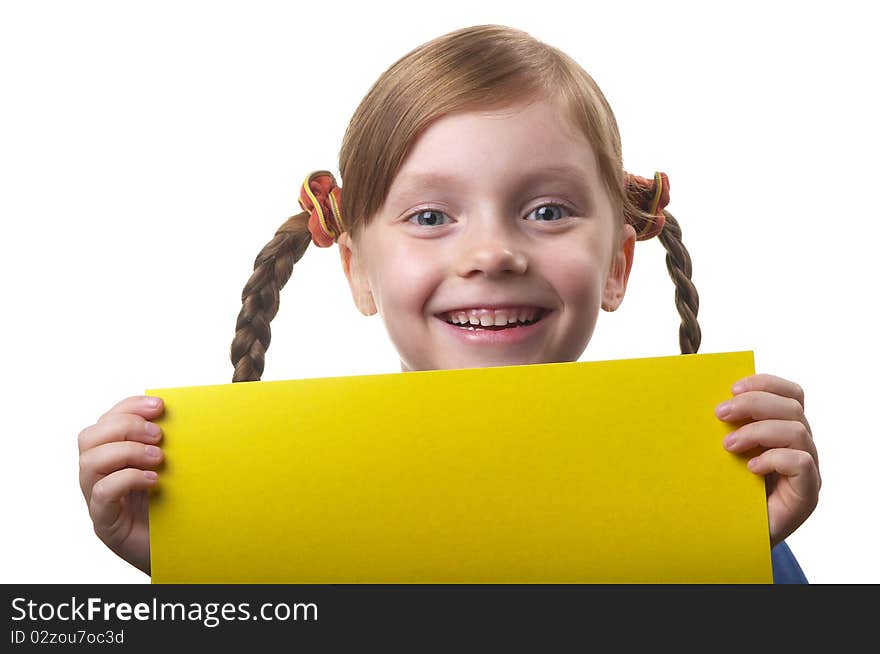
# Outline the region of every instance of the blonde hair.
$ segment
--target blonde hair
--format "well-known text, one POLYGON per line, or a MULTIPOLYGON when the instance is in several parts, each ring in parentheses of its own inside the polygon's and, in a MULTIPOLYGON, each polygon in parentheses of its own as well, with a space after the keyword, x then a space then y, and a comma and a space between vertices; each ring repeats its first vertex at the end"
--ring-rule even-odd
MULTIPOLYGON (((341 206, 343 229, 355 235, 381 208, 397 173, 416 138, 436 119, 454 112, 500 108, 547 98, 560 99, 572 124, 586 136, 596 153, 601 175, 620 223, 646 224, 656 220, 640 202, 641 194, 628 183, 630 177, 623 168, 619 130, 610 106, 593 78, 568 55, 519 30, 497 25, 484 25, 459 29, 425 43, 399 59, 378 78, 355 111, 344 136, 339 157, 342 191, 341 206)), ((307 227, 308 212, 289 217, 255 259, 254 272, 242 292, 242 303, 231 348, 231 359, 235 368, 233 382, 259 380, 271 335, 269 323, 278 311, 279 293, 312 239, 307 227)), ((665 223, 659 237, 667 251, 667 267, 676 287, 676 304, 681 315, 680 342, 682 354, 697 352, 701 334, 696 319, 698 297, 692 282, 690 257, 682 245, 678 222, 664 209, 665 223)))

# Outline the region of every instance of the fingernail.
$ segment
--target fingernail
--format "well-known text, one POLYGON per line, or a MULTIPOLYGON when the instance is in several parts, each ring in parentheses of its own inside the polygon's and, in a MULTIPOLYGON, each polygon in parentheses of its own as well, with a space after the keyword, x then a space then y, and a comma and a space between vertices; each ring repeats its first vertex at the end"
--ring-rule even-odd
POLYGON ((757 458, 752 458, 754 459, 750 459, 747 465, 750 470, 754 470, 757 467, 758 463, 757 458))
POLYGON ((716 407, 716 415, 720 418, 724 418, 728 417, 731 413, 732 408, 730 402, 726 401, 716 407))
POLYGON ((152 481, 157 479, 158 475, 155 471, 144 471, 144 475, 147 479, 152 481))
POLYGON ((154 437, 158 436, 161 432, 161 430, 158 426, 151 422, 147 421, 145 424, 145 431, 148 436, 154 437))
POLYGON ((145 402, 148 407, 153 408, 157 408, 159 405, 161 400, 157 397, 148 397, 145 402))
POLYGON ((736 394, 740 393, 746 390, 745 384, 741 382, 738 382, 733 385, 732 390, 733 393, 736 394))
POLYGON ((726 436, 723 440, 723 444, 725 448, 730 448, 734 446, 736 442, 736 433, 732 432, 726 436))
POLYGON ((145 448, 147 456, 153 458, 158 458, 161 454, 161 449, 155 446, 151 445, 146 445, 145 448))

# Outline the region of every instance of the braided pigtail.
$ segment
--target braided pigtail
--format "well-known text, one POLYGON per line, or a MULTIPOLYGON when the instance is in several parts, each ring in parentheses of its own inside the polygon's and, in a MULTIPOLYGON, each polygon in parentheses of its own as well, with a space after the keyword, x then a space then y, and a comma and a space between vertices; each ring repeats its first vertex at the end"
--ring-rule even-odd
POLYGON ((281 290, 290 278, 294 264, 301 259, 312 239, 308 226, 309 212, 303 212, 287 219, 276 232, 272 240, 264 246, 255 259, 253 273, 242 291, 242 308, 236 321, 235 334, 231 346, 231 361, 234 367, 233 382, 259 381, 264 368, 265 353, 270 344, 271 334, 269 324, 278 312, 281 290))
POLYGON ((664 208, 669 200, 669 184, 667 174, 658 172, 652 180, 629 174, 626 175, 626 192, 627 202, 624 208, 625 219, 636 229, 637 241, 657 236, 667 252, 666 263, 669 274, 675 285, 675 303, 682 320, 679 331, 681 354, 692 354, 698 351, 701 340, 701 332, 697 319, 699 296, 691 280, 692 266, 689 254, 682 242, 680 226, 675 218, 664 208))
POLYGON ((665 224, 658 237, 667 252, 666 263, 669 274, 675 285, 675 303, 682 320, 679 330, 680 349, 682 354, 697 354, 701 340, 701 330, 697 320, 699 301, 697 290, 691 280, 692 266, 689 254, 682 242, 680 226, 672 215, 664 209, 665 224))
POLYGON ((242 291, 242 307, 236 322, 235 335, 231 345, 230 356, 234 369, 233 382, 259 381, 264 369, 265 357, 271 338, 269 324, 278 312, 280 300, 280 291, 290 278, 294 264, 300 260, 311 242, 321 248, 333 245, 345 229, 340 212, 341 190, 330 171, 321 170, 310 173, 300 188, 299 203, 304 212, 291 217, 277 230, 274 237, 260 252, 256 258, 253 273, 242 291))

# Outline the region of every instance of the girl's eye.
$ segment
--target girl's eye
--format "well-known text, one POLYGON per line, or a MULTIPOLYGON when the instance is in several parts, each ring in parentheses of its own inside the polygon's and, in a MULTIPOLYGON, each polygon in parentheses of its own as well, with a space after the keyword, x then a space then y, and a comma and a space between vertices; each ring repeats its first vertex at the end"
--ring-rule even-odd
MULTIPOLYGON (((527 220, 542 221, 556 221, 568 216, 573 215, 573 212, 563 205, 557 204, 546 204, 535 209, 527 215, 527 220)), ((441 225, 448 216, 444 213, 437 210, 430 209, 417 212, 411 215, 407 220, 411 223, 421 226, 432 227, 441 225)))
POLYGON ((530 212, 526 218, 527 220, 546 221, 553 221, 558 220, 572 214, 567 208, 562 205, 556 204, 547 204, 541 206, 530 212), (531 218, 534 214, 535 218, 531 218))
POLYGON ((420 226, 435 226, 440 225, 443 221, 443 217, 447 217, 445 213, 435 210, 423 210, 412 215, 408 218, 408 222, 412 222, 420 226))

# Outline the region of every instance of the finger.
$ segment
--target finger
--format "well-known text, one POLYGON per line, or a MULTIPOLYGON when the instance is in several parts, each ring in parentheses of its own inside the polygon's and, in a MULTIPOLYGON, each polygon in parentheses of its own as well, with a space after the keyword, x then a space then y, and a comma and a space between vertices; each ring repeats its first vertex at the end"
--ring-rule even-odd
MULTIPOLYGON (((137 415, 146 420, 154 420, 164 412, 164 403, 161 398, 144 396, 132 396, 122 400, 99 418, 96 423, 82 430, 78 437, 79 451, 81 452, 102 442, 108 442, 96 435, 94 430, 109 419, 116 420, 116 416, 123 415, 137 415), (151 403, 157 400, 157 404, 151 403)), ((112 438, 109 440, 121 440, 121 438, 112 438)))
POLYGON ((770 374, 762 373, 757 374, 738 380, 733 386, 731 390, 734 395, 737 395, 747 391, 763 391, 776 394, 796 400, 804 408, 804 392, 801 386, 792 381, 770 374))
POLYGON ((105 443, 128 440, 149 443, 157 443, 161 438, 161 427, 137 414, 125 413, 107 413, 99 422, 84 429, 78 437, 79 451, 81 453, 105 443))
POLYGON ((120 401, 100 417, 98 421, 109 415, 119 413, 135 413, 141 415, 146 418, 151 419, 160 414, 164 409, 164 403, 161 398, 153 396, 131 396, 120 401), (158 400, 158 403, 153 403, 158 400))
POLYGON ((89 501, 93 488, 98 481, 104 477, 119 470, 130 467, 142 469, 148 469, 155 468, 163 460, 164 454, 160 448, 153 445, 130 441, 106 443, 87 450, 80 455, 80 487, 87 502, 89 501))
MULTIPOLYGON (((801 414, 804 410, 805 402, 804 392, 801 386, 789 380, 773 375, 762 373, 741 379, 734 383, 731 390, 734 395, 739 395, 751 391, 763 391, 790 398, 797 401, 801 407, 801 414)), ((812 431, 807 419, 804 414, 800 420, 805 426, 812 436, 812 431)))
POLYGON ((795 399, 763 391, 747 391, 728 400, 716 406, 715 411, 717 418, 727 422, 737 422, 772 419, 785 420, 792 420, 800 422, 809 430, 809 426, 805 418, 802 405, 795 399))
POLYGON ((157 479, 148 477, 157 473, 150 471, 145 471, 133 468, 127 468, 108 475, 97 482, 92 490, 89 505, 89 512, 94 524, 95 531, 100 536, 104 534, 112 534, 122 512, 122 501, 131 491, 146 490, 155 485, 157 479))
POLYGON ((797 497, 804 502, 814 503, 817 499, 820 486, 820 482, 816 463, 812 455, 802 450, 782 448, 768 450, 749 460, 748 465, 749 470, 756 474, 763 475, 777 473, 787 478, 791 488, 797 497))
MULTIPOLYGON (((767 497, 767 507, 770 531, 771 543, 776 544, 792 533, 810 515, 817 505, 821 481, 814 459, 802 450, 782 449, 769 450, 749 461, 748 468, 757 474, 773 474, 772 490, 767 497)), ((772 487, 768 483, 768 490, 772 487)))
POLYGON ((788 448, 806 451, 816 459, 817 454, 811 435, 803 423, 796 421, 774 420, 762 420, 744 425, 729 434, 724 438, 723 445, 728 451, 739 453, 761 446, 765 448, 788 448))

